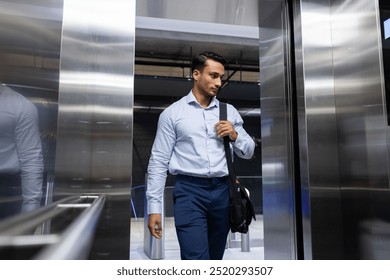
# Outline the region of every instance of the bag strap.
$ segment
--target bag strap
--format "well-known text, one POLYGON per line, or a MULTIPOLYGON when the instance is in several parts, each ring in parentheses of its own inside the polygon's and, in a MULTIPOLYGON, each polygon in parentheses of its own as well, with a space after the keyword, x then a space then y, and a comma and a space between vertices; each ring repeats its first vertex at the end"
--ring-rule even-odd
MULTIPOLYGON (((224 140, 224 145, 227 162, 229 174, 229 182, 231 193, 236 200, 240 199, 239 192, 240 190, 238 185, 234 167, 230 148, 230 141, 229 136, 225 136, 223 140, 224 140)), ((227 120, 227 104, 223 102, 219 102, 220 110, 220 120, 227 120)))

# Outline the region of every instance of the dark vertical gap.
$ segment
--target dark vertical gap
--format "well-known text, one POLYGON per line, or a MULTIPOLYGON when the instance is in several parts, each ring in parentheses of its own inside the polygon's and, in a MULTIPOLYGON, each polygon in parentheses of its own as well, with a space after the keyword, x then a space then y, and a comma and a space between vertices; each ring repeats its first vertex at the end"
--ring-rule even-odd
POLYGON ((388 0, 384 1, 385 0, 379 0, 380 20, 381 33, 382 43, 382 48, 383 62, 384 72, 385 92, 386 106, 387 124, 390 125, 390 72, 390 37, 386 38, 385 34, 390 31, 390 30, 386 30, 387 32, 385 32, 386 26, 385 25, 385 21, 390 19, 390 4, 388 0))
POLYGON ((304 260, 303 235, 301 191, 300 168, 299 146, 298 113, 298 101, 296 80, 295 53, 294 21, 293 5, 292 0, 286 0, 288 16, 289 31, 290 41, 289 51, 290 53, 290 71, 291 97, 292 137, 293 158, 294 168, 294 175, 293 173, 294 187, 295 210, 296 216, 296 254, 298 260, 304 260))

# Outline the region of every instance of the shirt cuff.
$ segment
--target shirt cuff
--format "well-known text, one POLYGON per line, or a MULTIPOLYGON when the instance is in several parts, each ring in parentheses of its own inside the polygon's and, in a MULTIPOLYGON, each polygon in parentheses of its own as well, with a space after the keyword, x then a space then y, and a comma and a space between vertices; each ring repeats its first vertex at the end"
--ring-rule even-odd
POLYGON ((148 214, 162 214, 162 205, 161 205, 157 203, 149 203, 148 208, 148 214))

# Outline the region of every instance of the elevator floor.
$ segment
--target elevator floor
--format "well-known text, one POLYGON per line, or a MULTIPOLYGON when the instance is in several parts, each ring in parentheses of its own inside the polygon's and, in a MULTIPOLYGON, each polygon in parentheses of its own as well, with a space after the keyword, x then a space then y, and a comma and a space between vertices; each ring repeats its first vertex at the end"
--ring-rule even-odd
MULTIPOLYGON (((241 250, 241 234, 234 233, 229 235, 227 247, 224 256, 225 260, 264 260, 263 225, 263 216, 261 215, 256 216, 256 221, 253 221, 250 227, 249 236, 249 251, 245 252, 241 250)), ((131 223, 130 252, 130 259, 135 260, 147 260, 149 259, 145 253, 143 248, 144 226, 144 222, 143 218, 132 218, 131 223)), ((164 260, 180 260, 180 252, 175 230, 174 225, 173 218, 167 217, 165 220, 165 234, 164 232, 165 240, 165 253, 164 260)))

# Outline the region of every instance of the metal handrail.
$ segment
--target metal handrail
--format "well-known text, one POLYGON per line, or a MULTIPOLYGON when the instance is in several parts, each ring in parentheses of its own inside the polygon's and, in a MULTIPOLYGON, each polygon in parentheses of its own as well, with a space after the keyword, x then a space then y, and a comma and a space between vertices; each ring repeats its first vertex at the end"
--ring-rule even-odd
POLYGON ((72 196, 57 201, 49 205, 28 213, 24 213, 0 222, 0 247, 42 245, 43 249, 33 259, 83 259, 87 257, 92 243, 95 230, 105 202, 106 195, 102 194, 100 195, 92 195, 72 196), (48 222, 53 218, 55 218, 71 208, 84 208, 77 218, 61 233, 37 235, 32 233, 43 223, 48 222))
POLYGON ((91 246, 97 223, 103 208, 106 196, 101 194, 100 196, 85 196, 80 198, 95 198, 94 202, 80 214, 80 215, 62 234, 59 242, 44 248, 34 259, 41 260, 64 260, 85 259, 88 255, 90 246, 91 246))
POLYGON ((58 215, 67 210, 63 208, 57 207, 60 204, 64 204, 72 202, 75 203, 79 202, 81 200, 80 196, 72 196, 60 200, 55 202, 50 205, 41 208, 31 212, 24 213, 8 219, 4 220, 0 222, 0 236, 13 236, 25 234, 38 226, 43 222, 58 215))

